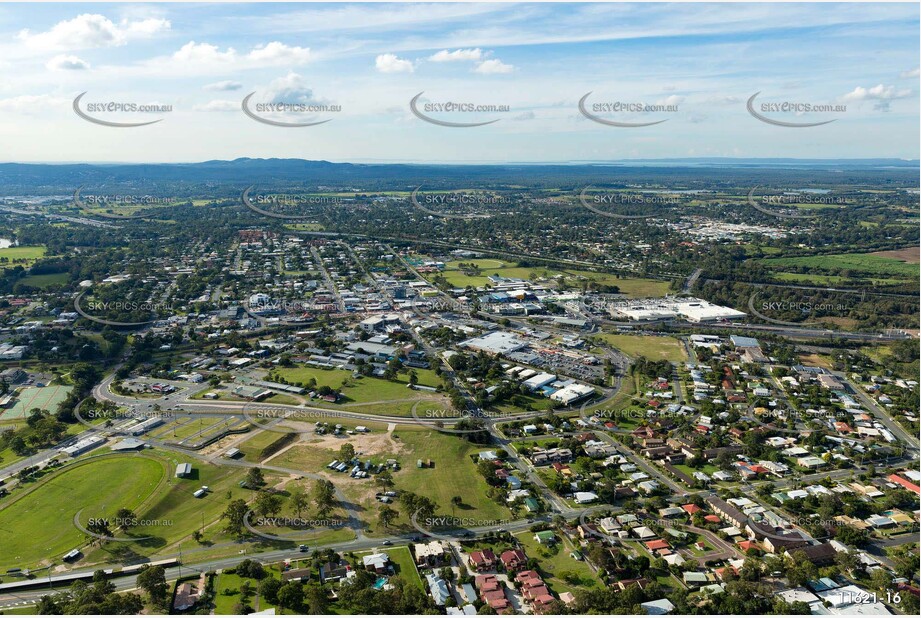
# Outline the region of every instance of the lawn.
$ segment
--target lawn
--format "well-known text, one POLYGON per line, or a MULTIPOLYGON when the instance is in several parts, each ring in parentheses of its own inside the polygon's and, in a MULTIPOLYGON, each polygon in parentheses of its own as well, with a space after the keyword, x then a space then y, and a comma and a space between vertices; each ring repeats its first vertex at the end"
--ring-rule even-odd
MULTIPOLYGON (((322 369, 302 366, 294 368, 282 368, 277 370, 278 375, 291 383, 308 384, 311 379, 316 379, 316 387, 327 386, 334 389, 341 389, 341 398, 336 404, 328 403, 318 399, 311 401, 309 405, 331 409, 353 409, 358 412, 396 416, 410 416, 413 405, 419 401, 441 408, 447 408, 447 398, 441 394, 408 388, 408 372, 399 374, 394 381, 371 377, 353 377, 351 372, 339 369, 322 369)), ((432 370, 416 369, 419 385, 435 387, 441 382, 432 370)))
MULTIPOLYGON (((408 582, 423 590, 423 583, 408 548, 406 547, 383 547, 376 550, 388 554, 394 567, 395 575, 401 576, 408 582)), ((366 552, 356 553, 359 565, 362 557, 374 552, 366 552)))
POLYGON ((832 271, 845 270, 869 276, 892 276, 898 278, 911 278, 916 279, 919 275, 919 265, 904 262, 893 258, 870 254, 850 253, 848 254, 834 254, 817 256, 774 258, 760 260, 764 265, 772 268, 790 266, 806 267, 832 271))
POLYGON ((554 269, 543 267, 519 267, 516 263, 490 258, 483 258, 448 262, 441 274, 452 286, 463 288, 468 286, 482 287, 489 283, 488 275, 497 275, 503 277, 533 281, 561 278, 571 287, 580 281, 587 279, 601 285, 617 285, 622 294, 632 297, 656 297, 665 295, 670 289, 670 282, 638 278, 618 278, 615 274, 569 269, 554 269), (460 270, 460 263, 469 264, 476 264, 479 268, 478 274, 468 274, 460 270))
POLYGON ((628 355, 632 357, 644 356, 651 360, 665 360, 675 363, 687 362, 687 357, 684 347, 677 338, 665 336, 649 336, 618 334, 605 333, 596 336, 602 340, 628 355))
POLYGON ((470 455, 489 447, 474 444, 460 437, 420 428, 402 428, 394 432, 395 437, 405 445, 406 449, 397 456, 402 468, 393 475, 396 487, 402 490, 409 491, 432 498, 439 505, 439 513, 446 514, 452 512, 451 497, 460 496, 463 501, 457 516, 487 519, 507 518, 508 510, 487 497, 487 484, 479 474, 470 455), (416 467, 416 459, 432 460, 434 467, 421 469, 416 467))
POLYGON ((571 557, 570 553, 576 548, 565 539, 561 539, 552 546, 548 547, 539 544, 534 538, 534 534, 529 531, 516 535, 523 549, 529 558, 537 558, 539 565, 538 571, 551 590, 558 595, 563 592, 574 592, 600 586, 600 583, 591 567, 584 561, 577 560, 571 557))
POLYGON ((114 516, 116 510, 123 507, 136 510, 161 488, 169 477, 165 464, 155 458, 131 456, 108 456, 70 464, 25 490, 18 490, 0 513, 0 530, 4 531, 3 551, 0 555, 0 571, 14 567, 33 568, 51 560, 59 562, 62 555, 81 545, 85 537, 73 524, 73 518, 78 511, 83 511, 81 518, 85 526, 87 517, 114 516))
POLYGON ((27 265, 42 257, 46 254, 46 247, 40 245, 36 246, 17 246, 0 248, 0 265, 27 265))
POLYGON ((44 289, 56 285, 66 285, 69 281, 70 277, 69 273, 58 273, 35 275, 27 276, 19 280, 20 284, 27 286, 44 289))
POLYGON ((244 578, 234 573, 222 572, 216 576, 214 587, 215 594, 214 605, 215 603, 214 615, 231 615, 236 613, 235 605, 241 601, 240 587, 244 581, 248 581, 255 592, 248 598, 247 603, 256 611, 263 611, 276 606, 260 598, 256 591, 260 581, 244 578))

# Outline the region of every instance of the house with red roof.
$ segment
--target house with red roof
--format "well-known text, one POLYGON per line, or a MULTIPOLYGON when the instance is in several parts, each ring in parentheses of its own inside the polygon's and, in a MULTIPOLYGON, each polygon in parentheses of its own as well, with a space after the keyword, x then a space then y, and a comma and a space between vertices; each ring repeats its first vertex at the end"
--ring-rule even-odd
POLYGON ((921 494, 921 488, 917 485, 904 478, 901 477, 895 474, 890 474, 887 478, 889 481, 899 485, 908 490, 913 492, 917 494, 921 494))
POLYGON ((692 515, 701 511, 702 511, 701 507, 700 507, 693 503, 689 503, 681 506, 681 508, 689 514, 692 515))
POLYGON ((654 551, 659 550, 666 549, 670 547, 668 543, 664 540, 660 539, 656 539, 651 541, 646 542, 645 545, 649 551, 654 551))
POLYGON ((506 570, 511 571, 517 570, 526 565, 527 561, 527 555, 520 549, 512 549, 502 553, 499 558, 506 570))
POLYGON ((494 553, 491 549, 486 549, 482 550, 477 550, 470 553, 469 563, 472 568, 478 572, 486 571, 494 569, 496 565, 496 557, 494 553))

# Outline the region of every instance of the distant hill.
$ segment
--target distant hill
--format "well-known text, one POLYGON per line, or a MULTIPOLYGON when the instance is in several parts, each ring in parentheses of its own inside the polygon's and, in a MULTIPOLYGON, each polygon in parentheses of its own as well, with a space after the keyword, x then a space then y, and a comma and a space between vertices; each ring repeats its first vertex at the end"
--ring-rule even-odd
POLYGON ((261 159, 242 158, 229 161, 215 160, 196 163, 144 164, 34 164, 0 163, 0 195, 35 194, 46 195, 71 192, 79 186, 143 190, 170 188, 174 192, 199 190, 211 184, 218 194, 223 186, 231 193, 251 184, 279 186, 353 185, 368 192, 397 186, 414 187, 420 185, 433 186, 474 181, 500 184, 525 182, 535 186, 598 182, 655 182, 684 183, 700 188, 720 182, 768 182, 772 179, 811 184, 826 182, 859 182, 861 178, 878 182, 882 176, 903 186, 915 186, 920 162, 894 159, 839 160, 759 159, 723 159, 719 158, 598 162, 579 162, 551 164, 443 165, 337 163, 296 159, 261 159))

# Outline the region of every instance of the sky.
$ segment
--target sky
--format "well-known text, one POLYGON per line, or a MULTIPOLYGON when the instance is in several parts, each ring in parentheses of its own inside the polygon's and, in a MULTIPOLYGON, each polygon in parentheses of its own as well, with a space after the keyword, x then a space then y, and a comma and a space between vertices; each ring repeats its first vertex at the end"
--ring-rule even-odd
POLYGON ((0 9, 0 158, 4 162, 187 162, 244 157, 324 159, 330 161, 472 163, 616 161, 634 159, 718 157, 871 158, 919 159, 919 4, 911 3, 672 4, 668 3, 606 4, 344 3, 326 4, 2 3, 0 9), (112 111, 109 104, 168 106, 160 111, 112 111), (94 121, 136 124, 158 120, 154 125, 107 127, 94 121), (278 113, 269 104, 301 105, 297 111, 278 113), (439 109, 444 103, 463 104, 465 112, 439 109), (806 105, 828 106, 819 111, 802 109, 806 105))

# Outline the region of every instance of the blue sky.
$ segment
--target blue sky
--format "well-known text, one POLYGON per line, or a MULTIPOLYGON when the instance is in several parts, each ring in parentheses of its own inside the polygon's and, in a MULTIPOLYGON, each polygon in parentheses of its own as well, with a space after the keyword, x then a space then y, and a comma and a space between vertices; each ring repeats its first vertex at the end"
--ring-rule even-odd
POLYGON ((364 4, 0 4, 0 132, 3 136, 2 161, 192 161, 246 157, 292 157, 338 161, 533 162, 702 157, 919 158, 919 8, 917 3, 685 4, 474 4, 470 3, 364 4), (127 122, 161 119, 155 126, 108 128, 80 119, 72 110, 73 99, 84 91, 82 104, 115 102, 170 105, 172 110, 160 113, 89 113, 96 118, 127 122), (252 102, 339 106, 340 111, 259 114, 279 122, 328 122, 316 126, 292 128, 259 123, 241 112, 241 99, 254 91, 252 102), (461 123, 500 120, 487 126, 456 128, 427 123, 411 113, 410 100, 422 91, 419 105, 448 102, 508 107, 498 112, 423 112, 433 119, 461 123), (782 127, 753 118, 745 102, 758 91, 756 109, 769 118, 790 123, 835 122, 808 128, 782 127), (834 112, 773 111, 763 103, 828 104, 834 112), (602 120, 638 124, 667 120, 650 127, 613 127, 585 118, 577 103, 588 92, 587 109, 602 120), (661 112, 605 111, 607 103, 665 106, 661 112))

